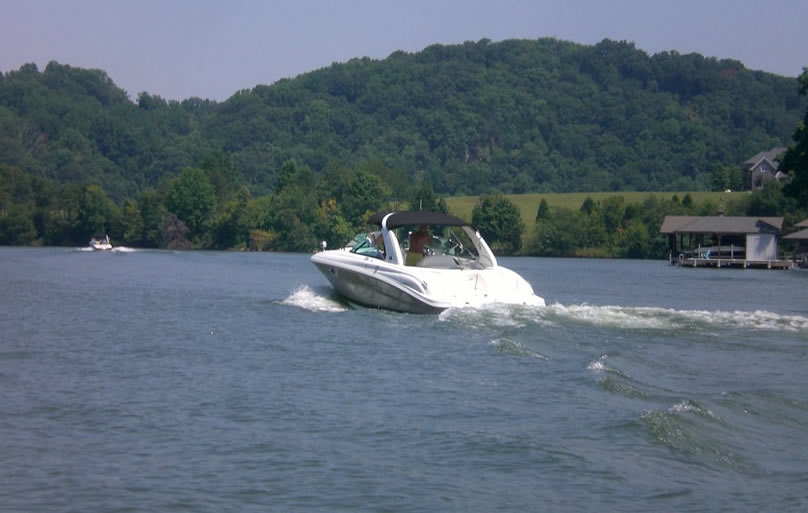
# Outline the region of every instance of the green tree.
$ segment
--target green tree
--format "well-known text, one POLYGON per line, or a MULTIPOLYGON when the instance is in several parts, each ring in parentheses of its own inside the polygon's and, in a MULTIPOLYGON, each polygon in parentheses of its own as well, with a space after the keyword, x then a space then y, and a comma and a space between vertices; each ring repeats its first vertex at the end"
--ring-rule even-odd
POLYGON ((249 229, 246 216, 247 206, 251 198, 249 191, 246 186, 242 186, 235 198, 227 203, 219 214, 215 216, 211 228, 214 247, 221 249, 225 249, 237 247, 246 247, 249 240, 249 229))
POLYGON ((332 199, 322 200, 316 214, 315 221, 315 235, 321 241, 325 241, 328 248, 337 248, 349 241, 353 236, 355 232, 351 226, 342 216, 337 206, 336 201, 332 199))
POLYGON ((122 208, 123 238, 126 244, 142 245, 143 233, 143 221, 141 213, 135 201, 131 200, 126 200, 122 208))
POLYGON ((539 204, 536 217, 536 222, 539 222, 541 220, 550 218, 550 211, 549 206, 545 198, 542 198, 539 204))
POLYGON ((91 185, 84 188, 78 206, 77 234, 79 238, 89 240, 92 236, 106 234, 114 235, 118 231, 119 213, 116 206, 107 196, 103 189, 96 185, 91 185))
POLYGON ((340 206, 345 218, 354 226, 361 226, 369 215, 379 210, 386 202, 390 194, 390 189, 379 177, 363 171, 359 171, 354 174, 349 186, 348 194, 341 198, 340 206))
POLYGON ((34 225, 30 211, 24 205, 15 205, 9 209, 5 215, 0 215, 0 245, 28 245, 34 242, 38 236, 37 231, 34 225))
MULTIPOLYGON (((802 122, 793 134, 794 146, 789 148, 783 158, 780 166, 781 170, 791 173, 792 181, 786 186, 784 193, 796 199, 803 208, 808 208, 808 108, 802 122)), ((808 96, 808 68, 804 68, 799 78, 799 91, 801 95, 808 96)))
POLYGON ((201 169, 187 167, 175 178, 169 191, 167 201, 167 209, 185 223, 189 231, 189 237, 193 239, 200 236, 213 210, 215 203, 215 192, 206 175, 201 169))
POLYGON ((502 195, 483 196, 472 210, 472 222, 491 246, 493 251, 507 255, 516 254, 522 247, 522 233, 524 229, 524 223, 516 206, 502 195))
POLYGON ((421 183, 417 186, 412 188, 407 198, 410 210, 418 210, 447 213, 448 209, 445 200, 441 197, 435 194, 434 190, 431 183, 426 181, 421 183))
POLYGON ((583 202, 580 208, 581 211, 587 214, 591 214, 593 210, 598 206, 593 199, 588 195, 583 202))
POLYGON ((712 190, 717 191, 723 191, 730 188, 732 184, 730 170, 729 166, 723 165, 717 165, 713 167, 712 176, 712 190))
POLYGON ((208 154, 200 164, 200 168, 206 173, 211 184, 215 190, 217 202, 222 204, 229 198, 237 194, 244 179, 240 172, 233 166, 230 156, 219 151, 215 151, 208 154))
POLYGON ((752 192, 747 209, 747 215, 754 216, 776 216, 783 215, 789 210, 791 206, 788 198, 783 195, 783 185, 775 180, 766 180, 761 188, 752 192))
POLYGON ((160 247, 163 236, 162 232, 167 211, 158 192, 153 189, 147 189, 140 193, 137 206, 141 217, 141 222, 142 232, 140 240, 144 246, 153 248, 160 247))
POLYGON ((625 217, 625 202, 623 196, 611 196, 604 199, 600 204, 600 210, 602 214, 606 230, 609 234, 614 234, 622 224, 625 217))
POLYGON ((299 171, 299 167, 293 158, 284 162, 277 177, 276 182, 275 191, 280 192, 294 181, 298 179, 299 171))
POLYGON ((536 223, 531 243, 527 253, 534 256, 545 256, 564 257, 575 256, 578 249, 582 246, 582 242, 587 237, 581 218, 582 213, 563 209, 557 209, 553 216, 541 223, 536 223))
POLYGON ((618 252, 619 256, 626 258, 648 258, 651 246, 650 240, 647 227, 642 222, 634 222, 626 229, 621 231, 618 235, 617 240, 618 252))
POLYGON ((610 237, 602 215, 599 209, 595 208, 588 213, 584 212, 579 212, 578 217, 583 228, 583 238, 580 239, 580 244, 589 248, 596 248, 604 246, 608 243, 610 237))

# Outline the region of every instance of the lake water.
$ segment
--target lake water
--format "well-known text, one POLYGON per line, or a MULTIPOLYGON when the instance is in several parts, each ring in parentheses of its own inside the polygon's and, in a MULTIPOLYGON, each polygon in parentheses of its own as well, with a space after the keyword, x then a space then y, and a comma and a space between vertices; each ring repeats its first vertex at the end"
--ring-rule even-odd
POLYGON ((106 254, 66 248, 0 248, 0 512, 242 512, 291 511, 458 512, 525 511, 803 512, 808 510, 808 271, 680 269, 664 262, 517 258, 500 260, 527 278, 549 306, 538 310, 515 307, 448 311, 438 316, 418 316, 354 307, 339 302, 306 255, 288 254, 119 250, 106 254))

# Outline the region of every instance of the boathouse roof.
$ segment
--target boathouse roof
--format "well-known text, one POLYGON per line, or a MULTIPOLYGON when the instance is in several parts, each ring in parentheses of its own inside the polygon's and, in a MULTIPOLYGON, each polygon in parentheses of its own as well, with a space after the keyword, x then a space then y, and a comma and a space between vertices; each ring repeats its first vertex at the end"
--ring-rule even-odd
POLYGON ((808 240, 808 228, 806 228, 787 235, 783 237, 784 239, 801 240, 808 240))
POLYGON ((784 217, 754 217, 732 216, 665 216, 660 232, 664 234, 687 233, 710 233, 733 234, 766 233, 779 233, 782 229, 784 217))

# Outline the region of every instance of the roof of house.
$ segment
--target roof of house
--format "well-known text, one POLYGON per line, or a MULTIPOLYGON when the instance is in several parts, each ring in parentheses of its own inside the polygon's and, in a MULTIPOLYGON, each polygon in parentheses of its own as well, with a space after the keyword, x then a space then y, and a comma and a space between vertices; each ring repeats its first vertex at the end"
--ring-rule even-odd
POLYGON ((775 147, 768 151, 760 152, 750 158, 744 163, 747 168, 753 168, 764 159, 768 160, 776 169, 778 167, 776 162, 777 158, 787 151, 787 148, 783 147, 775 147))
POLYGON ((659 233, 710 233, 733 234, 764 233, 776 233, 782 230, 784 217, 753 217, 731 216, 665 216, 659 233))
POLYGON ((807 240, 808 240, 808 228, 806 228, 787 235, 782 238, 786 239, 807 240))
POLYGON ((797 228, 804 228, 802 227, 808 228, 808 218, 794 225, 797 228))

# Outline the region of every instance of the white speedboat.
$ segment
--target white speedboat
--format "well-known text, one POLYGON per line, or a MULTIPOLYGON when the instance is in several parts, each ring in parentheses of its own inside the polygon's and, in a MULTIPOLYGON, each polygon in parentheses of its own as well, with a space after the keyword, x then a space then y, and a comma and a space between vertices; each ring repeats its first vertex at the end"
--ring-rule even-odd
POLYGON ((113 247, 107 234, 101 239, 91 238, 89 245, 93 250, 107 251, 112 249, 113 247))
POLYGON ((403 312, 422 313, 436 313, 452 307, 476 307, 496 303, 544 306, 544 300, 535 294, 530 284, 516 273, 497 264, 496 258, 477 230, 462 220, 445 213, 419 212, 383 212, 375 215, 368 221, 375 230, 351 246, 333 250, 324 250, 312 255, 311 260, 330 282, 337 293, 358 304, 403 312), (421 250, 409 247, 411 236, 418 227, 428 227, 430 232, 421 250))

